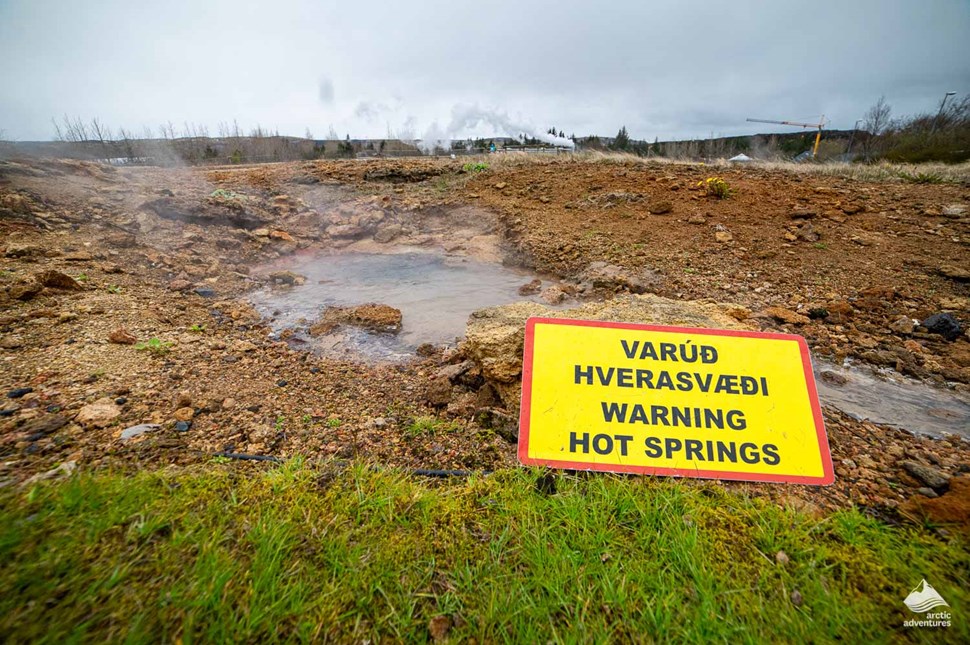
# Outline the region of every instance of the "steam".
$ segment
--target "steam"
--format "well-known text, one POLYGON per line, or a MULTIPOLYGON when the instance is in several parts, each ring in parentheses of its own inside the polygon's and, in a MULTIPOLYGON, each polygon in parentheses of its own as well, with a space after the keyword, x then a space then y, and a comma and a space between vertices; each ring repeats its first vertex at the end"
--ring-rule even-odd
POLYGON ((453 107, 450 124, 443 129, 436 121, 427 129, 417 145, 426 152, 432 152, 436 147, 449 148, 451 140, 456 138, 459 133, 473 129, 482 124, 489 125, 496 131, 510 137, 525 135, 551 145, 573 148, 574 144, 570 139, 553 135, 547 132, 537 130, 533 125, 515 121, 505 113, 494 110, 485 110, 476 106, 459 104, 453 107))

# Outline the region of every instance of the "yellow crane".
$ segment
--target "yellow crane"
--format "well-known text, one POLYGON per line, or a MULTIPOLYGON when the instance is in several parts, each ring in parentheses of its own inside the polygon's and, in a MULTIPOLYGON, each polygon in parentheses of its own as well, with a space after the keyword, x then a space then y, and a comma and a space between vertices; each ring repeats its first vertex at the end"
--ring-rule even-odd
POLYGON ((818 132, 815 141, 812 154, 813 159, 817 158, 817 153, 819 146, 822 130, 825 123, 825 118, 823 114, 818 123, 808 123, 788 121, 772 120, 748 118, 747 121, 752 122, 777 124, 808 128, 817 128, 818 132))

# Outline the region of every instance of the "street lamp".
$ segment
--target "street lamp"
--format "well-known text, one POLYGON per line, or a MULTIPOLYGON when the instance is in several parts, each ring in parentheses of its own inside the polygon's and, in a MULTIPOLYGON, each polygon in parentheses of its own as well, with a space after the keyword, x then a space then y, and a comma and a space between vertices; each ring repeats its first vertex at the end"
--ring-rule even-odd
POLYGON ((950 96, 954 96, 956 92, 950 91, 946 92, 942 101, 937 115, 934 121, 933 127, 931 130, 931 134, 935 132, 938 126, 940 118, 944 109, 947 100, 950 96))

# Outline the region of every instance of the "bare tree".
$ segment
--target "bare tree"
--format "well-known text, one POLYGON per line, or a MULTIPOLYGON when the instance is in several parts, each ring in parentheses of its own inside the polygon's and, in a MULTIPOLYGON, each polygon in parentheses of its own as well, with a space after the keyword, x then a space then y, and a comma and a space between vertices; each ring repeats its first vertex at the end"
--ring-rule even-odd
POLYGON ((100 144, 101 154, 101 159, 106 160, 111 158, 108 148, 108 144, 111 143, 111 138, 110 129, 101 121, 97 117, 91 118, 91 131, 95 140, 100 144))
POLYGON ((877 102, 865 113, 863 120, 863 128, 867 134, 863 142, 863 148, 865 157, 868 162, 871 159, 878 146, 879 139, 886 131, 890 124, 891 106, 885 101, 885 96, 881 96, 877 102))

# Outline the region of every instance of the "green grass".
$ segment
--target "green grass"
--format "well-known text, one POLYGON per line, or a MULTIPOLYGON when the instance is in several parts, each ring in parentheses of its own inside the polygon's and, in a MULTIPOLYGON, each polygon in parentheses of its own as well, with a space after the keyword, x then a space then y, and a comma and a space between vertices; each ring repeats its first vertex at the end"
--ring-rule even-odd
POLYGON ((146 351, 157 356, 162 356, 166 354, 170 351, 171 343, 154 337, 147 341, 138 343, 134 345, 134 349, 141 351, 146 351))
POLYGON ((482 642, 819 642, 926 638, 926 632, 901 627, 912 616, 901 601, 924 576, 950 603, 954 626, 935 636, 967 643, 970 557, 965 541, 946 541, 920 528, 894 529, 851 509, 819 520, 709 484, 645 478, 558 476, 556 494, 539 492, 540 470, 501 471, 491 476, 431 483, 356 464, 342 471, 328 465, 312 468, 296 460, 266 469, 214 462, 203 468, 122 474, 82 473, 61 482, 0 491, 0 640, 8 642, 131 642, 428 641, 428 620, 443 615, 455 622, 449 638, 482 642), (780 549, 791 558, 784 566, 774 560, 780 549), (799 607, 789 600, 794 589, 804 598, 799 607))
POLYGON ((418 417, 408 424, 404 431, 407 436, 415 437, 425 435, 437 435, 455 432, 461 429, 460 425, 456 423, 441 420, 434 417, 418 417))

